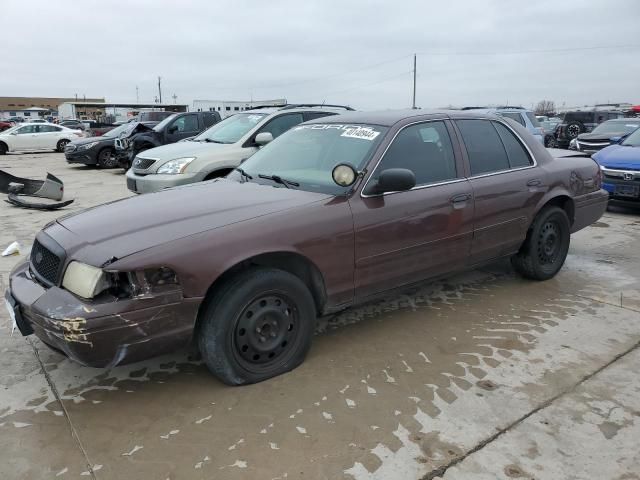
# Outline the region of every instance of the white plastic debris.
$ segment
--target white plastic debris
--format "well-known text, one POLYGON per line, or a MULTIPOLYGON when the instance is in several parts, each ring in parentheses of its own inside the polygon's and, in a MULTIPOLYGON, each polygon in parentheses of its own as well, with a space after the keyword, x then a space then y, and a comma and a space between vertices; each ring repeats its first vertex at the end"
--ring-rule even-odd
POLYGON ((15 241, 9 245, 2 253, 3 258, 5 256, 16 255, 20 254, 20 248, 21 248, 20 244, 16 241, 15 241))

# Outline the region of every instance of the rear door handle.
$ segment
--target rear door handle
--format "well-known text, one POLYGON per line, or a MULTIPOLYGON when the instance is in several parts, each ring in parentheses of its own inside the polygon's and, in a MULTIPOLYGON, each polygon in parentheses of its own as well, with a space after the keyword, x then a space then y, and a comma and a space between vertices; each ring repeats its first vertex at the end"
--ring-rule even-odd
POLYGON ((536 186, 540 186, 542 183, 540 179, 532 179, 527 182, 527 186, 531 187, 536 186))

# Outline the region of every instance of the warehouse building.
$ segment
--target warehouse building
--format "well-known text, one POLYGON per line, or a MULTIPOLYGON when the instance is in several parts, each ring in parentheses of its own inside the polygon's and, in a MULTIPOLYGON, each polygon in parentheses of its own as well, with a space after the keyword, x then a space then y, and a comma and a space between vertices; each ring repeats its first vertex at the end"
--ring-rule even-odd
POLYGON ((233 114, 260 106, 283 106, 287 104, 286 99, 277 99, 273 100, 260 100, 238 101, 216 100, 193 100, 193 111, 215 111, 219 113, 222 119, 233 114))

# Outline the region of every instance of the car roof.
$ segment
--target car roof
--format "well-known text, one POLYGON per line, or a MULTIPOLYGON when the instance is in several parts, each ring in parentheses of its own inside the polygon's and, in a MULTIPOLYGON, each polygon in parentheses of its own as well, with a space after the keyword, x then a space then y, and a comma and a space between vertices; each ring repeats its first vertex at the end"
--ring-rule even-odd
POLYGON ((318 118, 305 123, 342 123, 365 124, 373 124, 383 126, 391 126, 403 120, 413 118, 418 118, 426 120, 439 118, 460 119, 482 118, 497 119, 498 117, 490 112, 483 112, 476 110, 433 110, 411 109, 405 109, 401 110, 393 110, 362 112, 357 111, 339 114, 335 116, 318 118))
POLYGON ((289 106, 265 107, 247 110, 240 112, 241 113, 264 114, 269 115, 277 112, 284 111, 288 113, 306 112, 310 111, 327 112, 332 112, 339 113, 349 111, 345 107, 337 106, 330 106, 312 105, 306 106, 302 105, 298 107, 290 104, 289 106))
POLYGON ((635 122, 640 122, 640 118, 628 117, 624 117, 626 118, 621 118, 611 119, 604 122, 602 123, 625 123, 632 122, 637 121, 635 122))

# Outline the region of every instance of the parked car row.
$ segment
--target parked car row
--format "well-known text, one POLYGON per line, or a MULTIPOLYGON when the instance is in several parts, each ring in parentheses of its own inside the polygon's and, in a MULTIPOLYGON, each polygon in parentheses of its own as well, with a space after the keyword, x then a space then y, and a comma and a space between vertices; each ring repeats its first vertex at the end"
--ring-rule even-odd
POLYGON ((309 351, 317 318, 368 301, 393 289, 508 257, 521 275, 534 280, 549 280, 563 267, 572 234, 598 220, 606 209, 609 194, 602 189, 602 169, 587 154, 559 150, 564 158, 553 158, 534 134, 508 116, 471 110, 429 113, 417 110, 358 113, 345 108, 297 106, 244 112, 221 121, 194 139, 144 151, 134 162, 148 161, 149 176, 176 178, 210 164, 236 168, 225 178, 128 198, 57 219, 37 234, 29 259, 12 271, 5 299, 22 335, 35 334, 46 344, 85 365, 109 367, 146 358, 195 342, 209 370, 226 384, 237 385, 259 382, 297 367, 309 351), (74 318, 68 325, 59 319, 74 318))
POLYGON ((20 123, 20 124, 0 132, 0 155, 10 152, 49 150, 54 150, 60 152, 64 151, 67 144, 84 136, 80 130, 75 130, 58 125, 47 123, 20 123))

